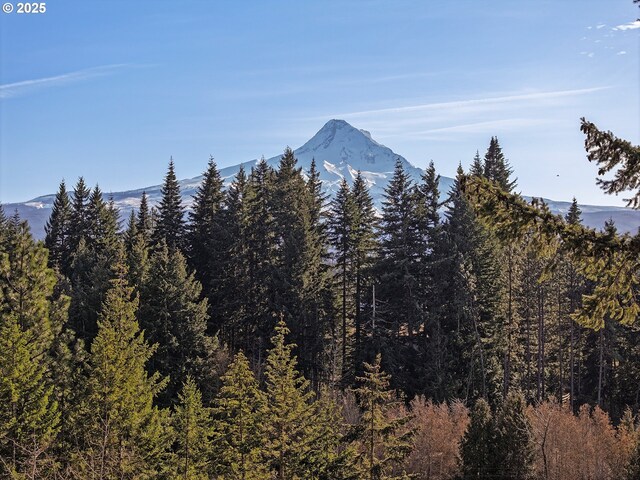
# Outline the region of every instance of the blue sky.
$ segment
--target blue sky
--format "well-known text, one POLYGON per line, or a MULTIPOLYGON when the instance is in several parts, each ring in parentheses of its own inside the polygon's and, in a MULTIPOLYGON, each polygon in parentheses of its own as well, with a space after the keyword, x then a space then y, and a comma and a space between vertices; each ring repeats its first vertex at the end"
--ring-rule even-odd
POLYGON ((200 175, 211 153, 221 167, 280 152, 288 145, 298 148, 331 118, 343 118, 420 167, 433 159, 440 174, 452 176, 459 161, 468 166, 477 148, 483 153, 492 135, 497 135, 517 175, 521 192, 565 201, 575 195, 581 203, 621 205, 623 199, 604 196, 594 184, 596 168, 586 161, 578 121, 582 115, 636 144, 640 143, 640 23, 633 23, 640 11, 630 0, 595 0, 387 1, 380 0, 306 1, 190 1, 50 0, 45 14, 0 14, 0 202, 22 201, 54 191, 63 177, 72 185, 79 175, 108 192, 159 184, 173 155, 180 179, 200 175))

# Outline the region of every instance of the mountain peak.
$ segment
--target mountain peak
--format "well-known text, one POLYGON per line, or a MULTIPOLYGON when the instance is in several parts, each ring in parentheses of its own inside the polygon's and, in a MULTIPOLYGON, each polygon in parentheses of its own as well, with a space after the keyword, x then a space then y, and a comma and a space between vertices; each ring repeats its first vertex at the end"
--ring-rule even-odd
POLYGON ((338 119, 331 119, 308 141, 295 151, 299 155, 316 152, 330 156, 332 161, 336 160, 336 152, 342 160, 347 156, 351 157, 355 154, 366 153, 370 159, 377 156, 384 151, 384 156, 391 156, 395 155, 391 150, 372 139, 371 135, 368 131, 360 130, 356 128, 344 120, 338 119))
MULTIPOLYGON (((293 152, 304 172, 309 170, 312 160, 315 160, 325 193, 333 196, 339 189, 343 179, 351 183, 360 172, 375 202, 379 207, 384 197, 384 190, 393 175, 395 165, 398 160, 402 162, 407 172, 416 182, 420 181, 422 170, 410 164, 406 159, 374 140, 368 131, 357 129, 344 120, 338 119, 331 119, 306 143, 293 152)), ((592 207, 582 206, 584 223, 593 227, 600 228, 605 220, 611 217, 616 218, 616 225, 624 231, 635 231, 639 222, 640 212, 615 207, 592 207)), ((44 238, 44 225, 50 213, 54 195, 52 194, 21 203, 4 205, 6 213, 17 209, 21 217, 28 220, 37 238, 44 238)), ((138 207, 143 189, 112 193, 115 203, 119 210, 125 219, 131 210, 138 207)), ((180 181, 181 192, 185 206, 189 206, 193 200, 193 195, 204 177, 200 176, 180 181)), ((258 160, 253 160, 221 169, 220 173, 227 183, 231 181, 242 164, 248 171, 258 160)), ((162 194, 162 185, 144 187, 151 205, 155 205, 160 201, 162 194)), ((440 177, 440 190, 444 200, 454 180, 446 177, 440 177)), ((553 212, 568 207, 568 203, 557 202, 551 204, 553 212)), ((281 154, 267 160, 268 164, 276 167, 280 161, 281 154)))

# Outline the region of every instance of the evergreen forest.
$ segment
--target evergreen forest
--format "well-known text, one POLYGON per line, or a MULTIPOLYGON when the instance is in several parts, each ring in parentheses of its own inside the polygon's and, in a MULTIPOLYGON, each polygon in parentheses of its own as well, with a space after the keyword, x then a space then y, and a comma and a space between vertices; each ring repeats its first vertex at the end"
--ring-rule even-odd
MULTIPOLYGON (((11 212, 0 213, 0 477, 11 479, 214 479, 243 480, 538 479, 640 479, 640 363, 639 280, 640 236, 619 233, 612 221, 596 232, 583 226, 577 200, 563 217, 552 215, 541 200, 525 201, 517 192, 517 179, 496 136, 465 172, 460 166, 451 191, 439 192, 439 176, 432 162, 418 183, 397 163, 381 205, 375 205, 362 174, 342 184, 333 198, 326 197, 314 162, 308 172, 298 167, 293 151, 287 148, 274 169, 264 159, 226 184, 212 158, 189 208, 183 204, 173 161, 169 163, 159 204, 153 206, 143 192, 137 211, 124 220, 111 200, 81 177, 72 188, 61 182, 43 241, 34 240, 27 223, 11 212)), ((583 120, 588 159, 616 177, 600 184, 609 194, 632 190, 631 207, 639 206, 640 149, 583 120)))

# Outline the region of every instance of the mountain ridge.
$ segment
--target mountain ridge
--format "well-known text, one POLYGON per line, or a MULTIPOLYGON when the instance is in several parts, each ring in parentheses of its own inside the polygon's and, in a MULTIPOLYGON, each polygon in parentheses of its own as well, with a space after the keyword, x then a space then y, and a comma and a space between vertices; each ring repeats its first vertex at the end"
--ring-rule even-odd
MULTIPOLYGON (((401 161, 406 170, 414 181, 419 181, 424 170, 413 165, 405 158, 374 140, 368 131, 357 129, 344 120, 332 119, 327 122, 314 136, 294 151, 299 166, 306 172, 310 169, 311 161, 315 159, 325 191, 330 196, 337 191, 343 178, 351 183, 360 170, 368 186, 375 203, 380 206, 385 188, 393 173, 396 161, 401 161)), ((602 228, 606 220, 613 218, 620 231, 635 232, 640 225, 640 212, 623 207, 582 205, 584 224, 593 228, 602 228)), ((20 217, 29 220, 35 238, 44 238, 44 226, 49 216, 55 194, 48 194, 24 202, 5 204, 4 209, 8 216, 16 209, 20 217)), ((126 218, 132 209, 138 208, 142 191, 146 192, 151 206, 159 203, 161 184, 111 194, 122 218, 126 218)), ((203 176, 199 176, 179 181, 184 204, 189 207, 203 176)), ((227 185, 242 166, 248 171, 259 161, 256 159, 220 169, 220 174, 227 185)), ((571 202, 546 200, 553 213, 565 214, 571 202)), ((453 178, 441 176, 440 189, 443 201, 453 184, 453 178)), ((277 155, 265 160, 270 165, 276 168, 281 156, 277 155)))

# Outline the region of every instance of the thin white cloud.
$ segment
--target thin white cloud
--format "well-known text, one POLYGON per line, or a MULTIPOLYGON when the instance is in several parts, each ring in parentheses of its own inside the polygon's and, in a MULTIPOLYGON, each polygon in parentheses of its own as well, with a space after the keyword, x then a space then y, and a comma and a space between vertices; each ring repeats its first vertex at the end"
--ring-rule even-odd
POLYGON ((610 87, 593 87, 582 89, 542 92, 474 99, 455 101, 424 104, 406 106, 373 110, 369 110, 337 114, 335 118, 349 118, 381 114, 405 113, 426 111, 433 110, 444 110, 468 107, 481 105, 488 106, 507 103, 525 101, 554 99, 582 95, 597 92, 610 87))
POLYGON ((631 30, 640 28, 640 20, 635 20, 635 21, 627 23, 628 24, 622 24, 612 28, 614 29, 612 30, 622 31, 631 30))
POLYGON ((418 137, 439 133, 479 133, 494 132, 498 129, 505 130, 511 130, 525 128, 533 126, 548 124, 551 123, 547 120, 528 118, 510 118, 503 119, 470 123, 430 129, 411 133, 409 136, 418 137))
POLYGON ((116 64, 90 68, 44 78, 26 80, 7 84, 0 85, 0 99, 5 99, 14 97, 25 94, 35 89, 55 87, 106 75, 128 66, 127 64, 116 64))
POLYGON ((616 55, 626 55, 627 53, 627 52, 623 50, 618 52, 617 51, 616 55))
POLYGON ((596 27, 596 29, 601 29, 605 27, 607 25, 605 24, 598 24, 596 27))

